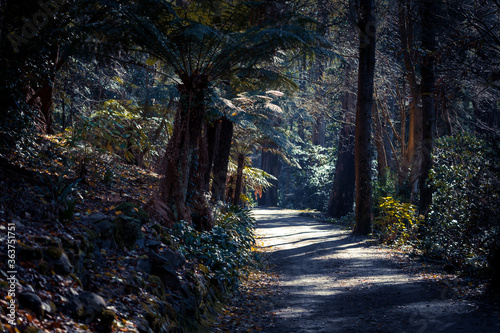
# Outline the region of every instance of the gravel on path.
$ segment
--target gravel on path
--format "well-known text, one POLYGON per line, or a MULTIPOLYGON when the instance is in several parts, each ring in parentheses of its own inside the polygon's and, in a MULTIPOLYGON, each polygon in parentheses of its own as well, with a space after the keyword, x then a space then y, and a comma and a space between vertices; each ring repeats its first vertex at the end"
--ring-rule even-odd
POLYGON ((258 222, 256 232, 260 240, 267 249, 269 261, 278 275, 278 281, 268 299, 267 311, 260 319, 260 327, 267 333, 324 332, 465 332, 500 332, 500 318, 498 309, 484 308, 479 303, 453 297, 450 288, 427 281, 420 276, 397 267, 387 254, 367 237, 356 237, 339 226, 322 223, 307 217, 300 216, 298 211, 273 209, 253 209, 254 214, 258 222))

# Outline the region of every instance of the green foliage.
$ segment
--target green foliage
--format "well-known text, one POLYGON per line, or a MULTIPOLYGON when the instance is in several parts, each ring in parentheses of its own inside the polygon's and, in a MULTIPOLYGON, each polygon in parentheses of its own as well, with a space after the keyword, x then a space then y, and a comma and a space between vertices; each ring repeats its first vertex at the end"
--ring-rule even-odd
MULTIPOLYGON (((130 163, 134 163, 139 164, 139 161, 158 156, 158 151, 163 147, 153 144, 150 139, 158 129, 162 129, 162 120, 158 117, 143 117, 143 108, 134 104, 130 101, 109 100, 102 105, 101 109, 95 112, 90 117, 82 117, 80 123, 74 129, 69 132, 68 145, 76 150, 81 159, 85 159, 89 156, 112 154, 121 158, 130 163)), ((112 180, 112 175, 108 175, 104 180, 108 182, 112 180)), ((152 106, 147 111, 151 112, 152 106)), ((156 110, 158 114, 161 111, 156 110)))
POLYGON ((280 194, 280 206, 298 209, 315 209, 321 211, 325 210, 327 206, 331 191, 335 169, 334 164, 334 150, 331 148, 326 148, 319 146, 309 145, 304 148, 296 146, 293 151, 293 155, 300 165, 300 168, 291 167, 287 166, 288 170, 284 170, 281 179, 280 189, 286 189, 288 185, 288 190, 282 190, 280 194))
POLYGON ((43 203, 52 205, 56 207, 60 220, 70 220, 73 216, 76 200, 76 188, 79 180, 72 182, 68 181, 66 177, 67 173, 62 173, 55 182, 51 176, 41 176, 40 179, 42 183, 47 184, 44 186, 37 186, 38 196, 40 196, 43 203))
MULTIPOLYGON (((270 174, 258 168, 247 166, 243 167, 243 188, 245 188, 245 193, 242 193, 240 196, 242 202, 244 206, 251 207, 255 205, 254 198, 251 194, 254 193, 256 199, 262 195, 262 191, 272 186, 269 180, 276 180, 276 178, 270 174)), ((228 167, 228 176, 236 177, 237 167, 231 160, 228 167)))
POLYGON ((188 259, 197 259, 200 263, 200 269, 218 282, 221 287, 230 289, 236 287, 244 272, 245 267, 249 265, 254 261, 254 257, 252 253, 252 247, 254 244, 254 227, 255 221, 249 209, 236 206, 219 206, 215 214, 215 225, 212 230, 200 232, 195 230, 191 224, 183 221, 178 222, 174 225, 172 235, 175 244, 178 244, 178 250, 184 254, 188 259))
POLYGON ((487 141, 470 134, 462 134, 455 136, 445 137, 438 140, 434 156, 435 164, 430 174, 430 180, 435 190, 433 197, 433 203, 428 214, 428 218, 422 243, 422 250, 427 254, 444 260, 448 263, 457 267, 477 269, 490 268, 495 249, 500 245, 500 208, 498 204, 500 196, 499 175, 500 148, 498 138, 487 141))
MULTIPOLYGON (((33 109, 28 107, 25 103, 9 100, 12 104, 19 103, 16 105, 3 105, 2 116, 0 119, 0 154, 9 152, 17 148, 21 153, 28 144, 27 141, 33 140, 33 133, 35 129, 34 122, 34 113, 33 109)), ((0 88, 0 94, 11 94, 13 93, 5 88, 0 88)))
POLYGON ((384 243, 393 244, 397 246, 402 246, 416 240, 418 228, 424 218, 418 215, 416 207, 409 203, 402 203, 391 197, 382 197, 379 204, 380 214, 374 219, 374 231, 384 243))

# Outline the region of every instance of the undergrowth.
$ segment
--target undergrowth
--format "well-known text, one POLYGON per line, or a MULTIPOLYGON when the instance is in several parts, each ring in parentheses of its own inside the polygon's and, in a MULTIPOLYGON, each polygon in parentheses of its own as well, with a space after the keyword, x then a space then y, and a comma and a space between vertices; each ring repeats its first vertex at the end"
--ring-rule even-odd
POLYGON ((178 250, 188 259, 197 259, 199 263, 199 269, 208 274, 210 278, 215 279, 224 291, 231 291, 237 287, 240 279, 247 273, 247 268, 255 263, 256 258, 252 250, 255 243, 254 233, 255 221, 248 208, 226 205, 222 205, 215 208, 215 224, 211 231, 196 231, 192 225, 184 221, 177 222, 172 229, 172 239, 178 250))

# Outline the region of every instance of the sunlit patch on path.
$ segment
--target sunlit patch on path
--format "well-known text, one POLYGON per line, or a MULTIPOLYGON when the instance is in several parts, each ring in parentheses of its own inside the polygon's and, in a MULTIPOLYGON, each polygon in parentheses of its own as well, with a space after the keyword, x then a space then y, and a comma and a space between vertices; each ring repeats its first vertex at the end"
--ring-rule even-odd
POLYGON ((497 312, 491 309, 485 311, 480 305, 457 299, 451 299, 450 294, 440 287, 397 267, 384 251, 379 250, 371 241, 363 237, 354 237, 340 227, 319 222, 299 215, 299 211, 271 209, 255 209, 254 214, 258 221, 257 234, 269 253, 269 259, 279 277, 274 292, 267 295, 268 307, 267 312, 262 314, 258 326, 265 332, 469 332, 500 332, 500 319, 497 312))

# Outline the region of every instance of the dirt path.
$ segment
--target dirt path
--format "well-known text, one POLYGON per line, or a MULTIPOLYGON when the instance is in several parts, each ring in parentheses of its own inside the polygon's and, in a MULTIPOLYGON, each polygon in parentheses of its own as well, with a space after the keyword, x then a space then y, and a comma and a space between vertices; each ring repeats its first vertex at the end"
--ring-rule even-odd
POLYGON ((500 332, 500 317, 497 309, 486 308, 467 300, 451 298, 451 290, 444 285, 437 285, 397 267, 384 251, 379 250, 364 237, 354 237, 340 227, 318 222, 306 217, 300 217, 297 211, 272 209, 255 209, 254 214, 258 221, 257 233, 264 245, 269 247, 269 259, 279 277, 275 292, 269 296, 269 312, 261 317, 259 323, 264 332, 478 332, 500 332))

